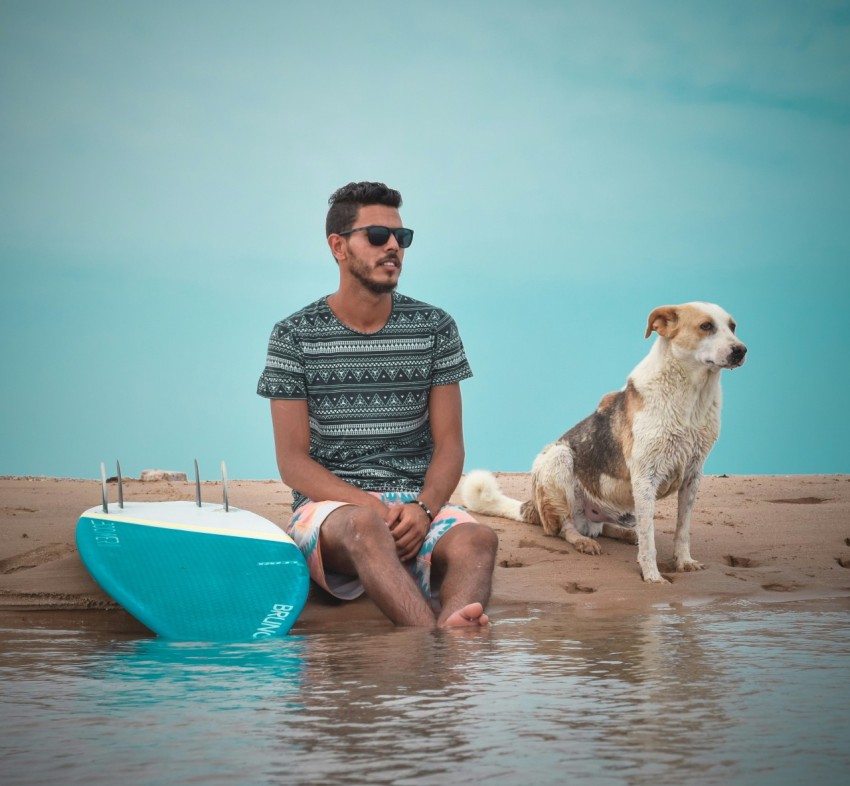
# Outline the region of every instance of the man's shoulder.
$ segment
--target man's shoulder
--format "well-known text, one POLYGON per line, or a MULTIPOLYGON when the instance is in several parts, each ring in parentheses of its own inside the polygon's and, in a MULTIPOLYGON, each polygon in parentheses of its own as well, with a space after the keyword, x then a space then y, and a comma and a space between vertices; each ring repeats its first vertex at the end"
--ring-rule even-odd
POLYGON ((326 297, 322 297, 294 312, 281 321, 283 322, 300 323, 314 318, 319 315, 330 312, 326 297))
POLYGON ((331 314, 326 297, 322 297, 277 322, 274 328, 279 331, 282 330, 288 332, 293 331, 298 332, 303 329, 309 329, 315 326, 316 324, 327 320, 331 314))
POLYGON ((394 313, 408 319, 415 319, 428 323, 439 324, 447 321, 453 321, 448 312, 441 308, 400 293, 396 292, 393 294, 394 304, 394 313))

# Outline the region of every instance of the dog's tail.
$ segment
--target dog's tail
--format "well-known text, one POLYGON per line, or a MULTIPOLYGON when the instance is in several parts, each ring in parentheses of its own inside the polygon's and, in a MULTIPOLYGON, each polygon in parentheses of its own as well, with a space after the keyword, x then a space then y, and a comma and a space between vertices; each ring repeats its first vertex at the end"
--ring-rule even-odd
POLYGON ((487 515, 498 516, 528 523, 537 523, 526 515, 534 512, 531 505, 509 497, 502 492, 494 475, 486 470, 473 470, 462 479, 460 485, 460 494, 463 505, 471 511, 487 515))

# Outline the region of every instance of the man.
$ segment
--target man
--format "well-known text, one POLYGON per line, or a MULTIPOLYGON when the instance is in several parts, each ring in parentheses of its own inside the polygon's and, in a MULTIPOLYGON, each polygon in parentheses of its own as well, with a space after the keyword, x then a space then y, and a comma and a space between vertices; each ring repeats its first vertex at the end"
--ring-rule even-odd
POLYGON ((286 528, 306 556, 313 580, 336 597, 353 600, 365 591, 393 624, 411 626, 488 626, 484 607, 489 597, 497 544, 496 534, 447 501, 460 479, 464 458, 460 381, 472 376, 454 320, 442 310, 395 292, 413 231, 403 227, 399 212, 401 194, 381 183, 350 183, 332 194, 326 222, 327 242, 339 268, 339 289, 278 323, 271 334, 266 365, 257 392, 270 400, 278 465, 283 481, 293 489, 293 517, 286 528))

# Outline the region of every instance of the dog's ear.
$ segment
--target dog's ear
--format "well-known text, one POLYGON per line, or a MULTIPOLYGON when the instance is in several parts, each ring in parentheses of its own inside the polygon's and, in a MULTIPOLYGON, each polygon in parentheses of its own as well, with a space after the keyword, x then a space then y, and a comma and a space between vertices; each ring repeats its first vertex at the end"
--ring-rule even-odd
POLYGON ((653 331, 666 338, 672 338, 677 329, 678 323, 678 311, 676 306, 663 306, 657 308, 649 315, 647 329, 645 334, 645 338, 649 337, 653 331))

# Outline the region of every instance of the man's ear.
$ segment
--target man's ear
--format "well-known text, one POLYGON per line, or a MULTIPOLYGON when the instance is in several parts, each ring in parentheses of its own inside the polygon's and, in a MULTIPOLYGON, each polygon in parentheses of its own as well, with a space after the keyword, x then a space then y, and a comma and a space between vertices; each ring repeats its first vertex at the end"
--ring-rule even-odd
POLYGON ((327 241, 332 254, 338 263, 341 259, 345 258, 347 252, 345 239, 339 234, 333 233, 327 237, 327 241))
POLYGON ((649 337, 653 331, 666 338, 672 338, 678 330, 678 309, 674 306, 663 306, 655 309, 649 315, 645 338, 649 337))

